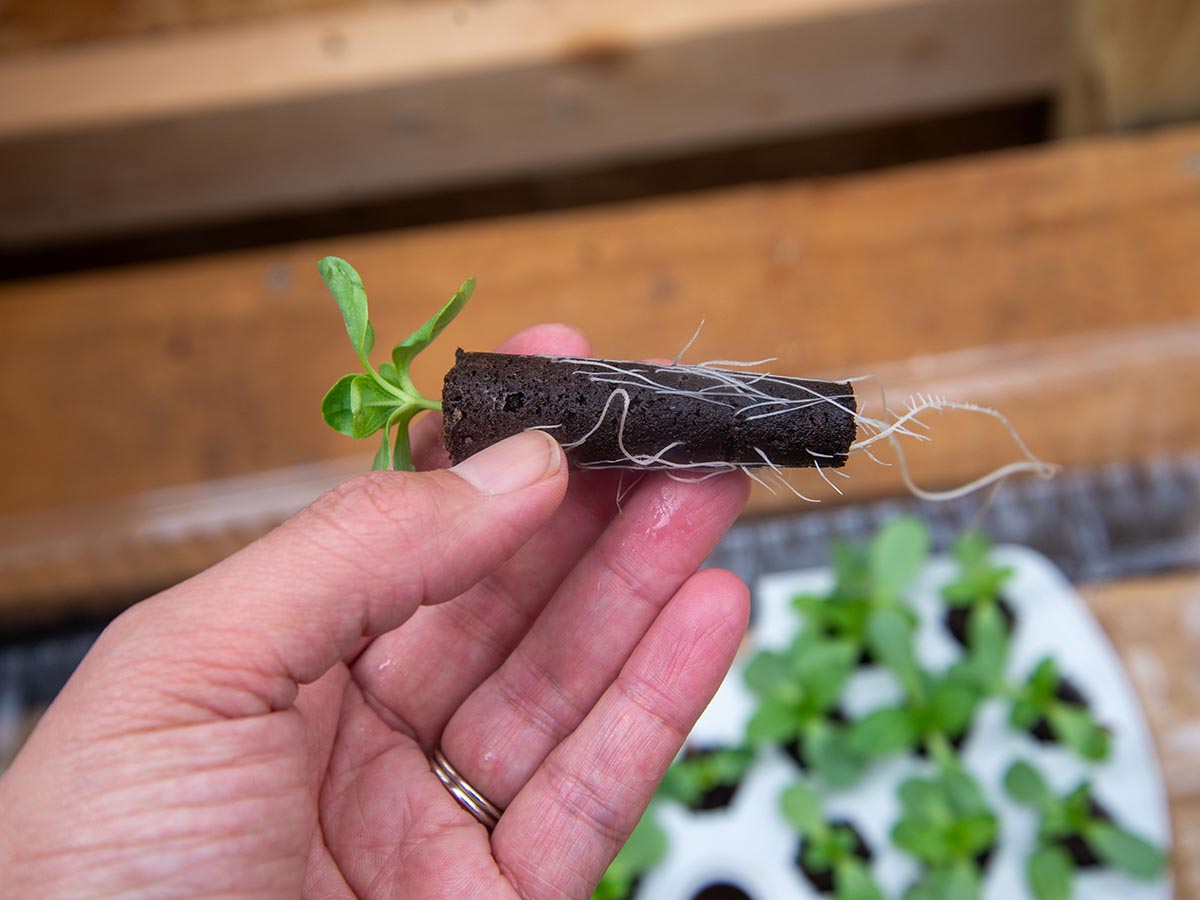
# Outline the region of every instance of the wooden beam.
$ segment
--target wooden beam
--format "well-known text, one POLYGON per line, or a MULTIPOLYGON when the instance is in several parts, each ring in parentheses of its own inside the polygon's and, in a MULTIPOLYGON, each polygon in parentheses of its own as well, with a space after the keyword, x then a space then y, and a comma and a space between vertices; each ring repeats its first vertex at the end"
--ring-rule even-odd
POLYGON ((1173 858, 1178 898, 1200 898, 1200 695, 1200 574, 1192 573, 1173 577, 1122 582, 1083 588, 1083 595, 1116 647, 1136 689, 1153 734, 1166 779, 1174 836, 1173 858))
POLYGON ((1073 0, 1065 79, 1058 111, 1059 131, 1070 136, 1115 129, 1152 126, 1195 119, 1200 113, 1200 5, 1192 0, 1157 0, 1149 5, 1141 0, 1073 0))
POLYGON ((352 203, 391 194, 724 145, 1048 93, 1056 79, 1066 22, 1061 0, 666 0, 662 3, 506 0, 475 5, 435 0, 341 11, 0 58, 0 244, 18 246, 176 224, 352 203))

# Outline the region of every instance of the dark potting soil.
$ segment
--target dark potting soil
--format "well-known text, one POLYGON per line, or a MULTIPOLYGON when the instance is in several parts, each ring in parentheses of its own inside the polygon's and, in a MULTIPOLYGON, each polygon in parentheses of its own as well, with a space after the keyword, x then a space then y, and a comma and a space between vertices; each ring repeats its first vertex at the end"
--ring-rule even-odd
POLYGON ((753 900, 752 896, 739 886, 728 882, 716 882, 704 886, 693 896, 692 900, 753 900))
MULTIPOLYGON (((835 887, 833 869, 818 870, 812 869, 805 864, 804 857, 806 846, 806 839, 801 839, 794 859, 794 863, 813 887, 821 894, 833 894, 835 887)), ((852 833, 854 840, 853 854, 862 861, 869 864, 873 857, 872 851, 856 827, 847 820, 834 820, 829 822, 830 827, 844 828, 852 833)))
MULTIPOLYGON (((1069 853, 1079 868, 1090 868, 1102 865, 1102 861, 1094 852, 1091 847, 1081 835, 1074 835, 1060 839, 1057 843, 1069 853)), ((1108 822, 1113 822, 1112 815, 1094 797, 1089 799, 1089 814, 1092 819, 1108 822)))
MULTIPOLYGON (((797 738, 783 745, 783 750, 800 768, 807 771, 809 767, 803 736, 798 736, 797 738)), ((840 708, 836 708, 827 714, 827 720, 840 725, 848 724, 849 719, 840 708)))
POLYGON ((780 468, 843 466, 856 433, 854 392, 849 384, 778 377, 753 387, 783 400, 814 401, 808 406, 761 418, 752 417, 771 408, 762 406, 762 398, 751 395, 728 395, 714 389, 714 378, 694 369, 623 361, 566 361, 557 358, 459 351, 454 366, 446 375, 442 396, 446 447, 454 464, 497 441, 534 427, 545 427, 563 446, 588 437, 567 456, 575 466, 620 463, 633 469, 620 445, 632 456, 653 457, 675 442, 681 443, 660 457, 669 463, 684 464, 720 462, 757 467, 768 465, 762 454, 780 468), (628 393, 629 408, 619 440, 624 403, 612 393, 619 388, 628 393), (705 400, 668 391, 704 391, 705 400), (635 374, 619 374, 602 368, 607 364, 635 374), (738 410, 754 405, 755 411, 739 417, 738 410), (651 377, 662 389, 644 383, 651 377), (619 379, 619 385, 596 379, 619 379))
MULTIPOLYGON (((1088 708, 1088 702, 1086 698, 1073 682, 1064 676, 1060 676, 1058 686, 1054 695, 1063 703, 1082 708, 1088 708)), ((1057 740, 1048 720, 1042 717, 1029 728, 1029 732, 1039 743, 1053 743, 1057 740)))
MULTIPOLYGON (((975 608, 971 606, 949 606, 943 618, 943 625, 960 645, 967 648, 967 637, 975 608)), ((997 605, 1001 616, 1005 623, 1007 634, 1012 635, 1016 625, 1016 614, 1009 603, 1001 596, 997 605)))

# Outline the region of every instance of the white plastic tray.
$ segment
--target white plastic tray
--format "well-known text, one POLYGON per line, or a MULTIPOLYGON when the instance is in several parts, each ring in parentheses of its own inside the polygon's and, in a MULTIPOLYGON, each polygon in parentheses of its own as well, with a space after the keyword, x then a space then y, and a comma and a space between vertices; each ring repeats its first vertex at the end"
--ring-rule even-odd
MULTIPOLYGON (((1022 679, 1044 655, 1054 655, 1063 674, 1082 690, 1098 720, 1113 729, 1112 756, 1102 764, 1091 766, 1055 744, 1044 745, 1007 726, 1005 704, 991 700, 981 708, 961 753, 967 766, 976 775, 1000 819, 1001 838, 987 870, 984 893, 986 900, 1014 900, 1029 896, 1022 869, 1037 834, 1034 813, 1011 802, 1001 787, 1005 767, 1018 757, 1032 761, 1060 793, 1087 776, 1094 781, 1095 795, 1119 823, 1166 847, 1170 842, 1169 814, 1162 776, 1147 725, 1114 649, 1069 583, 1047 559, 1024 547, 996 547, 993 558, 1016 569, 1003 594, 1018 616, 1010 657, 1009 678, 1022 679)), ((690 900, 706 885, 722 881, 736 884, 757 900, 820 897, 793 863, 799 840, 779 811, 778 796, 801 773, 781 751, 770 752, 748 773, 728 808, 693 814, 671 803, 659 804, 659 820, 670 838, 666 859, 644 877, 637 896, 657 900, 690 900)), ((743 683, 742 670, 757 648, 785 648, 801 621, 789 602, 795 594, 824 592, 832 586, 832 573, 823 569, 765 576, 756 587, 757 618, 750 644, 692 733, 692 741, 702 745, 738 743, 754 702, 743 683)), ((896 787, 907 776, 931 772, 931 765, 914 758, 896 758, 875 766, 861 782, 847 791, 822 791, 828 816, 852 821, 874 851, 873 872, 888 897, 900 897, 919 871, 915 862, 891 846, 889 833, 899 814, 896 787)), ((952 578, 956 565, 945 557, 931 560, 909 594, 920 621, 916 650, 927 667, 940 669, 959 657, 962 650, 944 628, 939 588, 952 578)), ((1075 880, 1075 897, 1091 900, 1165 900, 1173 895, 1169 876, 1150 884, 1108 871, 1082 870, 1075 880)), ((842 707, 853 718, 899 695, 888 675, 877 667, 858 670, 847 687, 842 707)))

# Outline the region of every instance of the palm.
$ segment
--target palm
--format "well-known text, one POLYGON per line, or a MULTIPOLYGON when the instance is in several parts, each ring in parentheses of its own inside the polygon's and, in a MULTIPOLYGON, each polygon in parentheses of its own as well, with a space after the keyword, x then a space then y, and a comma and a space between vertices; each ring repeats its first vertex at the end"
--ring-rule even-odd
MULTIPOLYGON (((636 822, 662 774, 732 661, 748 615, 745 587, 727 572, 695 572, 746 500, 744 479, 722 478, 689 485, 647 477, 616 509, 617 479, 571 476, 569 491, 561 463, 555 474, 521 492, 485 497, 451 474, 357 479, 229 560, 124 614, 102 637, 0 783, 0 867, 31 896, 414 898, 585 897, 636 822), (438 746, 473 786, 505 812, 491 834, 457 805, 431 771, 427 758, 438 746)), ((558 333, 532 331, 506 348, 509 352, 587 353, 558 333)), ((446 464, 426 432, 425 467, 446 464)))

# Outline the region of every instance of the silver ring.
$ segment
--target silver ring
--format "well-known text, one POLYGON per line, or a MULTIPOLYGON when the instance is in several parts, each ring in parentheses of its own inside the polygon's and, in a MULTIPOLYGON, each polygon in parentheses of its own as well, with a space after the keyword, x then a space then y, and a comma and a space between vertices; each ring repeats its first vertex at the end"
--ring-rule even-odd
POLYGON ((490 831, 495 827, 501 815, 502 811, 471 786, 449 762, 439 747, 435 751, 431 761, 431 769, 446 789, 465 810, 490 831))

